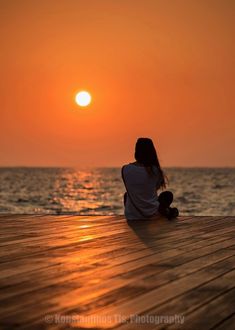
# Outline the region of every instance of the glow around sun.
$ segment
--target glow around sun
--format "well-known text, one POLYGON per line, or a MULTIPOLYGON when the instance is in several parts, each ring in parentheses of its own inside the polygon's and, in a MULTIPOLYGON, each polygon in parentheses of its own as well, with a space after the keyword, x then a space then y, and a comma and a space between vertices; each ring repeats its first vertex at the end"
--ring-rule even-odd
POLYGON ((91 96, 89 92, 85 91, 81 91, 77 93, 75 97, 75 101, 79 106, 84 107, 88 106, 91 102, 91 96))

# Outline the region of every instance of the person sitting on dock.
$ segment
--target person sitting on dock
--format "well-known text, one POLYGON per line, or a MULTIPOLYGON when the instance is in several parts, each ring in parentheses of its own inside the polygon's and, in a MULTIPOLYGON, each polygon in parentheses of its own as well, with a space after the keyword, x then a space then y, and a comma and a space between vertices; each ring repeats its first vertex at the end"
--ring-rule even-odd
POLYGON ((179 213, 178 209, 170 207, 170 206, 173 201, 173 193, 170 191, 161 192, 159 196, 157 192, 160 188, 165 189, 166 187, 166 177, 160 165, 155 147, 152 140, 149 138, 138 138, 135 148, 135 162, 122 166, 122 178, 127 192, 124 195, 124 202, 125 216, 127 220, 148 219, 155 218, 160 215, 164 216, 170 219, 177 217, 179 213))

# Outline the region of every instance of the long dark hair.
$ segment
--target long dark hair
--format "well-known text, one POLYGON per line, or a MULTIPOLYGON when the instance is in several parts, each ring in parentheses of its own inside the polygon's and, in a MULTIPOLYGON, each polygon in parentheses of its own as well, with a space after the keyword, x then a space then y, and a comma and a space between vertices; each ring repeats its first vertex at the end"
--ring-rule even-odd
POLYGON ((167 178, 164 173, 160 165, 158 158, 157 153, 152 140, 149 138, 138 138, 135 148, 135 158, 137 162, 144 165, 148 171, 148 172, 153 174, 153 166, 157 167, 160 173, 162 181, 161 182, 161 188, 166 188, 167 178))

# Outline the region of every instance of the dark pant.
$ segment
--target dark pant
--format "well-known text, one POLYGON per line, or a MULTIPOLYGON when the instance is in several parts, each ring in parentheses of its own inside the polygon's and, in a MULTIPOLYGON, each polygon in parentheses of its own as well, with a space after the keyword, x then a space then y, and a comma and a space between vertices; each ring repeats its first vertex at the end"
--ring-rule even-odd
POLYGON ((177 208, 171 208, 170 206, 173 201, 173 193, 170 191, 164 191, 158 196, 158 200, 160 204, 158 210, 161 215, 165 216, 170 219, 171 218, 177 217, 179 213, 177 208))
MULTIPOLYGON (((170 206, 173 201, 173 193, 169 191, 164 191, 158 196, 158 200, 160 204, 158 210, 161 215, 165 216, 169 219, 173 218, 178 216, 179 212, 177 208, 171 208, 170 206)), ((124 197, 124 205, 125 207, 127 196, 127 192, 125 192, 124 197)))

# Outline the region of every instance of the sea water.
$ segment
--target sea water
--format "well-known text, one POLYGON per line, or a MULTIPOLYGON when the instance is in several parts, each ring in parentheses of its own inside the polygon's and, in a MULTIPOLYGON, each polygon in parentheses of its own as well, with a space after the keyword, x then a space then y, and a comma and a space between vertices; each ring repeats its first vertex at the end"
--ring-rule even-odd
MULTIPOLYGON (((53 214, 74 213, 84 215, 104 215, 123 214, 123 195, 125 191, 121 178, 121 172, 120 168, 96 168, 90 169, 60 168, 0 168, 0 213, 24 214, 53 214)), ((172 191, 175 195, 174 206, 178 207, 181 215, 213 215, 228 216, 235 215, 235 168, 166 168, 165 172, 169 180, 169 185, 167 189, 172 191)))

